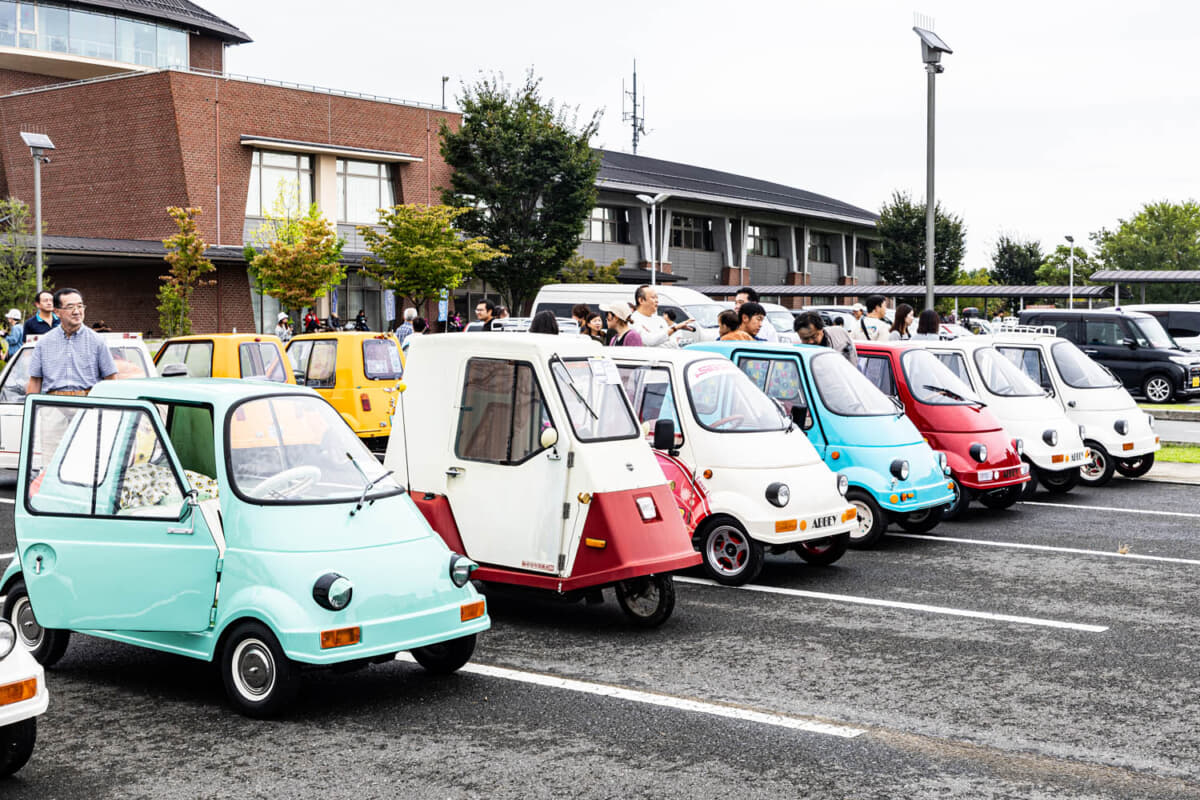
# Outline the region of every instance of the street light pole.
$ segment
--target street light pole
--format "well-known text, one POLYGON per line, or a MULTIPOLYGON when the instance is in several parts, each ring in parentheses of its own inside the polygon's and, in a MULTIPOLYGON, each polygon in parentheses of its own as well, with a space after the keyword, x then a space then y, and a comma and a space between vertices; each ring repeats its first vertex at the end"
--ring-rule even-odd
POLYGON ((935 280, 935 221, 936 201, 934 188, 935 98, 935 75, 945 70, 940 63, 941 54, 954 52, 935 34, 924 28, 914 26, 913 31, 921 38, 922 50, 922 57, 927 73, 927 110, 926 251, 925 265, 926 273, 926 308, 933 308, 935 300, 934 292, 935 280))
POLYGON ((1063 238, 1069 243, 1070 254, 1069 252, 1069 301, 1068 308, 1073 308, 1074 304, 1073 299, 1073 278, 1074 256, 1074 240, 1072 235, 1067 235, 1063 238))
POLYGON ((30 149, 35 165, 34 185, 35 199, 35 247, 36 269, 36 286, 39 293, 43 290, 43 238, 41 204, 41 164, 49 162, 47 151, 56 149, 49 137, 42 133, 20 132, 23 141, 30 149))

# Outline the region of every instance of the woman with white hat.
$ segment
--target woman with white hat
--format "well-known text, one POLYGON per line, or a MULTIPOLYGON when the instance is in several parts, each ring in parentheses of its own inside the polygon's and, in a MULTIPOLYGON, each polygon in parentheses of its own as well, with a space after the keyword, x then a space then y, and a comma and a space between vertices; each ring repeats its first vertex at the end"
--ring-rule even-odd
POLYGON ((278 314, 275 334, 284 342, 288 342, 292 337, 293 333, 288 314, 282 311, 278 314))
POLYGON ((24 331, 22 323, 23 316, 17 308, 11 308, 4 317, 7 324, 7 331, 5 332, 4 341, 7 346, 7 352, 11 354, 21 347, 24 337, 24 331))
POLYGON ((643 346, 643 342, 639 333, 632 328, 633 307, 625 302, 614 302, 600 305, 600 310, 606 314, 607 326, 612 335, 608 342, 609 346, 643 346))

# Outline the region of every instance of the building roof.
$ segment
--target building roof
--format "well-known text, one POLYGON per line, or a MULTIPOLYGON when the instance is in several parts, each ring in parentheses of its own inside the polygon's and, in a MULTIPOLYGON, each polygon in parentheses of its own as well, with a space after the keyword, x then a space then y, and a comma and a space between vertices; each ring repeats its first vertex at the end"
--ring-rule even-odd
POLYGON ((1200 270, 1097 270, 1090 275, 1088 280, 1115 283, 1200 283, 1200 270))
MULTIPOLYGON (((116 258, 141 258, 162 259, 167 252, 161 240, 117 239, 47 235, 43 237, 43 249, 47 255, 80 258, 82 264, 93 264, 95 256, 106 256, 116 258)), ((203 255, 211 260, 222 262, 244 262, 243 247, 239 245, 208 246, 203 255)), ((343 250, 341 262, 353 265, 360 264, 365 253, 361 251, 343 250)), ((33 237, 26 237, 25 246, 33 248, 33 237)))
POLYGON ((675 198, 703 200, 766 210, 780 211, 860 224, 875 227, 879 217, 876 213, 838 200, 801 189, 767 181, 701 167, 608 150, 599 150, 602 160, 597 183, 603 188, 653 192, 668 192, 675 198))
POLYGON ((95 7, 170 23, 175 23, 230 42, 239 43, 247 43, 251 41, 250 37, 236 27, 188 0, 78 0, 70 5, 95 7))
MULTIPOLYGON (((893 297, 924 296, 927 288, 923 285, 753 285, 753 289, 761 295, 772 296, 868 296, 874 294, 893 297)), ((952 297, 1069 297, 1071 287, 1034 285, 1016 286, 935 285, 935 296, 952 297)), ((1097 298, 1111 294, 1111 286, 1075 286, 1073 292, 1075 297, 1086 298, 1097 298)), ((717 297, 733 295, 738 286, 693 286, 689 287, 709 296, 717 297)))

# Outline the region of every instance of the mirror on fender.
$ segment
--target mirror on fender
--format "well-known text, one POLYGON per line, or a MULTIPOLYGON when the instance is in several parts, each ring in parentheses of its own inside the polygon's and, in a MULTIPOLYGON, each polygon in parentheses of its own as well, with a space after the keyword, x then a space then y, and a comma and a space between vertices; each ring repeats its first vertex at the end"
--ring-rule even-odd
POLYGON ((803 430, 807 431, 813 426, 813 419, 806 406, 797 404, 792 406, 790 413, 792 419, 795 424, 803 430))
POLYGON ((660 418, 655 422, 652 446, 655 450, 668 451, 674 449, 675 439, 675 431, 674 420, 667 418, 660 418))
POLYGON ((543 449, 547 449, 555 446, 558 441, 558 435, 556 430, 551 427, 543 430, 540 436, 540 444, 543 449))

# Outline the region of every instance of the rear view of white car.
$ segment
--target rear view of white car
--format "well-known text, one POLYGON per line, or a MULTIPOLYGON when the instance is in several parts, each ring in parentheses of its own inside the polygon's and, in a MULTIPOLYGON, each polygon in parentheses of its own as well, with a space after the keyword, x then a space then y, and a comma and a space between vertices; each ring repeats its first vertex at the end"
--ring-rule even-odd
POLYGON ((45 685, 43 668, 19 642, 13 627, 8 621, 0 619, 0 779, 10 776, 23 767, 32 755, 36 739, 36 717, 47 710, 49 697, 45 685))

